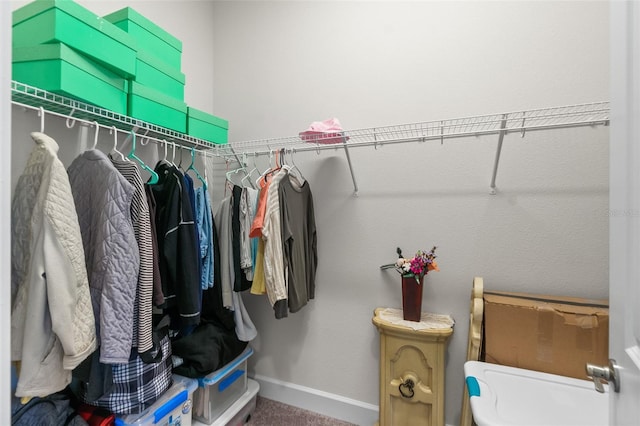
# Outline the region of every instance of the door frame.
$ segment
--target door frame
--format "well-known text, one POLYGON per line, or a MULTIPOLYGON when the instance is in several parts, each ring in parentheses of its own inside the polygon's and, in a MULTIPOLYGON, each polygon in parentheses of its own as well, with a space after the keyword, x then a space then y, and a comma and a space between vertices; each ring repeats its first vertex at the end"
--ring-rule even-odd
MULTIPOLYGON (((0 313, 0 330, 5 330, 5 339, 10 331, 11 294, 10 289, 10 234, 11 174, 11 98, 10 92, 11 72, 11 22, 12 14, 10 1, 0 1, 0 53, 0 105, 0 140, 3 144, 0 156, 0 284, 0 313)), ((9 345, 4 344, 0 350, 0 365, 6 366, 0 370, 0 424, 10 424, 11 418, 11 399, 10 384, 11 376, 9 367, 10 363, 10 352, 9 345)), ((7 337, 6 341, 10 341, 7 337)))
POLYGON ((610 392, 609 403, 609 425, 635 425, 640 415, 637 399, 640 394, 640 347, 638 343, 640 336, 640 261, 640 168, 640 124, 636 118, 640 113, 640 33, 640 3, 636 1, 611 1, 610 6, 610 63, 611 123, 609 143, 610 147, 609 220, 609 296, 610 305, 609 348, 610 358, 615 359, 620 368, 620 393, 610 392))

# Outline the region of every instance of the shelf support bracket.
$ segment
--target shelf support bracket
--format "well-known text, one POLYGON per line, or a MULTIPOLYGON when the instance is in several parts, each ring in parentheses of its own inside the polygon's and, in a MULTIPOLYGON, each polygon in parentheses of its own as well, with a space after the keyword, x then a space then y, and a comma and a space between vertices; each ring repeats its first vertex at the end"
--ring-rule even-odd
POLYGON ((499 136, 496 151, 493 170, 490 186, 490 194, 493 195, 497 194, 496 187, 496 179, 497 173, 504 137, 506 133, 505 129, 507 121, 507 114, 503 114, 500 126, 499 136))
POLYGON ((354 196, 358 197, 358 184, 357 184, 354 172, 347 143, 347 139, 344 135, 343 138, 343 145, 349 168, 354 188, 354 196))

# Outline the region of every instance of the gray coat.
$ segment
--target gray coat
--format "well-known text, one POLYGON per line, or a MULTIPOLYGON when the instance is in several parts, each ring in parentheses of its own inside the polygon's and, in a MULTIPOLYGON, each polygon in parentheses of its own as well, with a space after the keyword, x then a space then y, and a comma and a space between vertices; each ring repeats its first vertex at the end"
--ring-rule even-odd
POLYGON ((77 157, 68 168, 68 172, 82 236, 93 309, 96 321, 96 329, 101 347, 100 363, 115 364, 128 362, 132 344, 132 337, 136 291, 139 269, 139 252, 132 223, 130 211, 134 188, 115 168, 106 155, 97 150, 89 150, 77 157))

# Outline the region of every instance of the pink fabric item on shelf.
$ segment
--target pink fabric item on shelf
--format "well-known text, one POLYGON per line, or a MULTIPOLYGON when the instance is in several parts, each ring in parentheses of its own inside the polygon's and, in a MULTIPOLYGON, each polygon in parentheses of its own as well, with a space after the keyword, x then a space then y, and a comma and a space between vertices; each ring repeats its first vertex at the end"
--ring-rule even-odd
POLYGON ((318 122, 312 122, 309 127, 309 128, 304 131, 299 133, 300 138, 305 142, 323 144, 333 144, 349 141, 349 136, 344 136, 342 128, 337 118, 332 118, 318 122))

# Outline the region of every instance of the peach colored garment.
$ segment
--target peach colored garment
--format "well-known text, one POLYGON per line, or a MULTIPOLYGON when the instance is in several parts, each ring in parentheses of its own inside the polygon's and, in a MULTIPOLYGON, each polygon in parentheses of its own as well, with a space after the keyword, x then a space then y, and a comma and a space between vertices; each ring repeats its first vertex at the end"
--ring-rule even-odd
POLYGON ((251 227, 249 235, 251 238, 258 237, 262 237, 262 230, 266 208, 267 203, 267 199, 268 189, 270 185, 271 180, 269 175, 269 177, 261 178, 259 181, 260 187, 261 187, 255 216, 251 227))

